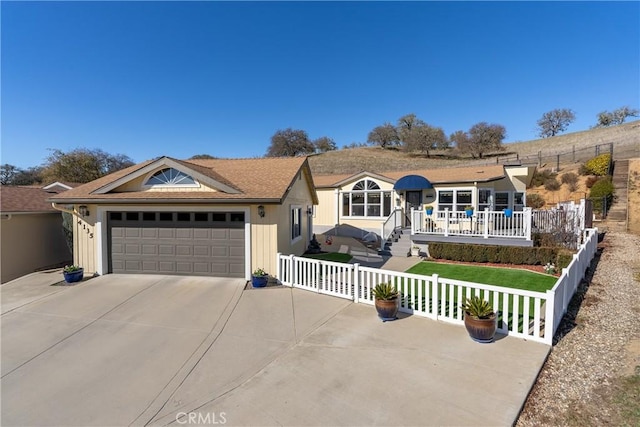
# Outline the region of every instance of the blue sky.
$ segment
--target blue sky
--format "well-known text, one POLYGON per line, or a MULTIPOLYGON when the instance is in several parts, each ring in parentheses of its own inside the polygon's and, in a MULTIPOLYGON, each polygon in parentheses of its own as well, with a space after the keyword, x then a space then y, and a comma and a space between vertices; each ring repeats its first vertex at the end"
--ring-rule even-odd
POLYGON ((1 162, 25 168, 41 164, 52 149, 97 148, 130 156, 136 162, 164 155, 181 158, 204 153, 220 157, 252 157, 264 155, 276 130, 290 127, 306 130, 311 138, 330 136, 340 148, 353 142, 365 142, 370 129, 411 112, 449 134, 483 121, 505 125, 508 134, 505 143, 536 138, 536 122, 544 112, 557 108, 572 108, 578 117, 568 131, 586 130, 596 122, 596 113, 626 105, 640 107, 640 2, 420 2, 322 2, 314 3, 292 2, 1 2, 1 82, 2 130, 1 162))

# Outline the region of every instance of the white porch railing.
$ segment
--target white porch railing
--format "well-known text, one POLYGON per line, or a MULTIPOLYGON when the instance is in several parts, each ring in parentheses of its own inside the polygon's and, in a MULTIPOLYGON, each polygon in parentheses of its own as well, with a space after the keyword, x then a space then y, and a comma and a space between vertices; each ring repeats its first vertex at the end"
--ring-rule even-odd
POLYGON ((531 224, 532 212, 531 208, 526 207, 521 211, 513 211, 508 215, 503 211, 490 211, 486 209, 482 211, 474 211, 473 215, 469 216, 464 212, 446 210, 436 211, 429 216, 422 210, 411 210, 412 228, 411 234, 423 234, 434 235, 475 237, 488 239, 493 237, 531 240, 531 224))
POLYGON ((569 302, 595 254, 597 246, 597 229, 587 229, 585 233, 584 242, 568 267, 564 269, 554 288, 546 292, 535 292, 442 278, 437 275, 426 276, 366 267, 355 264, 338 263, 278 254, 277 259, 277 278, 284 285, 352 300, 357 303, 373 304, 372 290, 379 282, 393 282, 401 293, 399 310, 406 313, 457 324, 463 324, 461 303, 464 298, 476 295, 489 301, 498 315, 498 330, 502 333, 552 345, 553 336, 567 308, 569 302))
POLYGON ((391 213, 383 223, 381 227, 381 233, 380 235, 383 241, 387 240, 393 233, 393 232, 402 227, 402 209, 396 207, 391 213))

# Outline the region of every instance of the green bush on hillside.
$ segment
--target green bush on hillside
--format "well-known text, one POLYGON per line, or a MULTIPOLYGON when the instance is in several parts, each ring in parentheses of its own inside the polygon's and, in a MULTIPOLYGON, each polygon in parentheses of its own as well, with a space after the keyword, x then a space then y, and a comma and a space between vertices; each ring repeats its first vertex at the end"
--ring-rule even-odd
POLYGON ((591 188, 589 197, 593 203, 593 209, 598 212, 602 212, 605 202, 607 207, 612 205, 615 190, 613 184, 609 178, 601 178, 593 184, 591 188))
POLYGON ((545 201, 543 197, 538 194, 532 193, 534 194, 528 194, 526 197, 526 203, 527 207, 530 207, 534 209, 538 209, 544 206, 545 205, 545 201))

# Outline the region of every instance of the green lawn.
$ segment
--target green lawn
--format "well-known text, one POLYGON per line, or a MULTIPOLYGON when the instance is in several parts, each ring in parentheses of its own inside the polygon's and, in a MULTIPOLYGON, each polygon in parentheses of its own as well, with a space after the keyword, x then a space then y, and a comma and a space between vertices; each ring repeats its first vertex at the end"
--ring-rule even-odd
POLYGON ((485 267, 424 261, 407 270, 408 273, 427 275, 437 274, 442 277, 452 279, 499 286, 533 291, 544 292, 551 289, 557 281, 557 277, 546 275, 524 270, 490 267, 485 267))
POLYGON ((302 257, 322 260, 336 262, 347 263, 353 258, 350 254, 334 252, 328 252, 330 253, 310 254, 306 254, 302 255, 302 257))

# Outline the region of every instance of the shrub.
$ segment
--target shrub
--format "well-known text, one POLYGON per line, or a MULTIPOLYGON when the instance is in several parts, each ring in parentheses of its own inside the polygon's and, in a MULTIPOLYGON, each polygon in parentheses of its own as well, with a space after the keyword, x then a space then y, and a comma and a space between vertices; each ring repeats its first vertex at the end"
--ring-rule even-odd
POLYGON ((543 197, 538 194, 528 194, 526 197, 526 203, 527 207, 532 207, 530 208, 538 209, 544 206, 545 205, 545 201, 543 197))
POLYGON ((595 175, 599 176, 603 176, 607 175, 609 171, 609 167, 611 160, 611 155, 608 153, 602 154, 591 159, 584 164, 589 173, 595 175))
POLYGON ((550 179, 555 179, 557 175, 557 173, 555 173, 549 170, 543 170, 541 171, 536 171, 533 176, 532 179, 531 186, 535 187, 543 185, 550 179))
POLYGON ((559 190, 561 186, 560 182, 558 182, 556 178, 554 178, 547 180, 544 184, 544 188, 548 191, 555 191, 559 190))
POLYGON ((590 189, 598 180, 599 178, 595 176, 588 176, 585 182, 586 187, 590 189))
POLYGON ((583 176, 590 175, 590 173, 588 169, 585 164, 581 164, 579 168, 578 173, 583 176))
POLYGON ((556 257, 556 263, 555 263, 558 269, 559 270, 560 270, 567 267, 573 259, 573 253, 570 252, 565 250, 560 250, 556 257))
POLYGON ((603 212, 603 205, 606 201, 606 206, 610 206, 613 201, 614 192, 615 190, 613 184, 610 179, 606 178, 601 178, 593 184, 591 188, 589 197, 592 201, 594 210, 598 212, 603 212))
POLYGON ((576 184, 578 180, 578 175, 572 172, 568 172, 563 175, 562 174, 561 181, 563 184, 576 184))
MULTIPOLYGON (((429 243, 429 249, 431 256, 437 259, 444 259, 457 261, 474 262, 486 262, 510 264, 539 265, 543 265, 557 258, 559 249, 554 247, 516 247, 484 245, 445 243, 429 243)), ((555 265, 561 265, 557 261, 555 265)))

